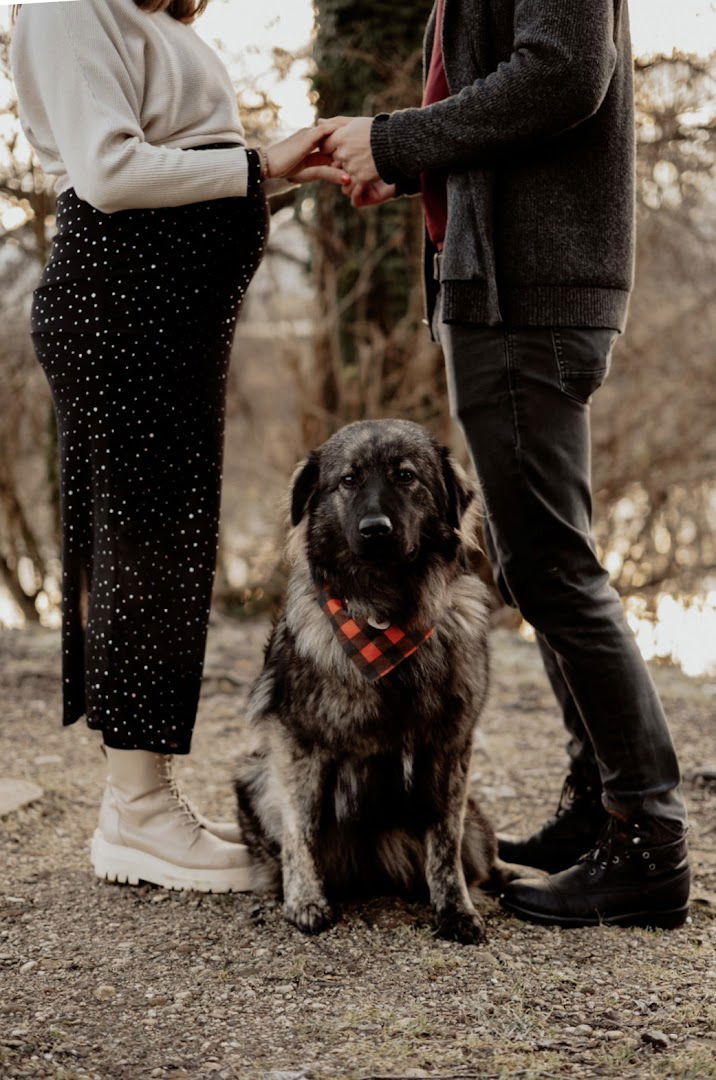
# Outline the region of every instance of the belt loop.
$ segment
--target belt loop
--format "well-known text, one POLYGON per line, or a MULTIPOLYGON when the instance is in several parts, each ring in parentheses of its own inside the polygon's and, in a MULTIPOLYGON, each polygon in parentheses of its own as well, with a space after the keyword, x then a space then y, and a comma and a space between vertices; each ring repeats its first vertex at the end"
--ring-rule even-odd
POLYGON ((433 257, 433 275, 435 280, 440 281, 441 279, 441 267, 442 253, 439 251, 435 251, 433 257))

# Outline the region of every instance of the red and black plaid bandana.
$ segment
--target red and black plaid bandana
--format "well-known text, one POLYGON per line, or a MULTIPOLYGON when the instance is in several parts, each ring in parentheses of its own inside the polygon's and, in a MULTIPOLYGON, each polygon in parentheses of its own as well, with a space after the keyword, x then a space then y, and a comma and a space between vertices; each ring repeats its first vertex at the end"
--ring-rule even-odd
POLYGON ((364 620, 359 621, 351 617, 341 601, 331 596, 328 586, 317 590, 318 601, 328 617, 338 641, 348 656, 370 682, 388 674, 401 662, 414 653, 422 643, 432 635, 435 628, 406 630, 392 624, 382 628, 376 627, 364 620))

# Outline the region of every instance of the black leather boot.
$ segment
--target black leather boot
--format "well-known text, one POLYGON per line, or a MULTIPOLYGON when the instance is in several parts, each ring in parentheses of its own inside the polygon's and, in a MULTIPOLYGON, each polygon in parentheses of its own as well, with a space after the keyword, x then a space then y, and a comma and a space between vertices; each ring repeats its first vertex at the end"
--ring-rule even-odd
POLYGON ((570 773, 565 780, 557 811, 540 830, 522 842, 512 836, 498 835, 498 855, 505 862, 535 867, 552 873, 571 866, 594 845, 608 818, 601 801, 601 788, 597 780, 589 783, 570 773))
POLYGON ((520 879, 508 884, 501 897, 502 906, 519 917, 542 924, 572 927, 607 924, 670 928, 681 926, 687 918, 690 877, 684 828, 676 823, 641 816, 625 823, 610 816, 596 845, 572 867, 540 879, 520 879))

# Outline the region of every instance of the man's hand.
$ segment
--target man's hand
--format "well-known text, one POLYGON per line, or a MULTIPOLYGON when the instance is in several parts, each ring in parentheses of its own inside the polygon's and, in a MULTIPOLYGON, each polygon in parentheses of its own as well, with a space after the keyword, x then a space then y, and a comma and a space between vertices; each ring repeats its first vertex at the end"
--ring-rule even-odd
POLYGON ((390 200, 396 196, 396 185, 388 184, 379 179, 366 184, 352 181, 342 185, 342 191, 350 199, 353 206, 357 208, 361 208, 378 205, 390 200))
POLYGON ((370 134, 373 120, 368 117, 347 118, 338 116, 320 122, 334 128, 333 132, 324 139, 320 149, 324 152, 331 154, 337 167, 345 170, 356 183, 369 184, 380 179, 371 150, 370 134))

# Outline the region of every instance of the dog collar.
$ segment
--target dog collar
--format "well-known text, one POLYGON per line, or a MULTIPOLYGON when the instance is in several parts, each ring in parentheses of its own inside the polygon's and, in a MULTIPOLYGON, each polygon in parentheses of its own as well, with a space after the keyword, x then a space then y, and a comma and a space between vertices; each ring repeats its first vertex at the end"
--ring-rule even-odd
POLYGON ((433 634, 435 627, 406 630, 392 623, 374 623, 352 617, 342 602, 331 595, 328 586, 317 589, 318 602, 327 616, 337 640, 347 655, 370 682, 386 675, 416 651, 420 645, 433 634))

